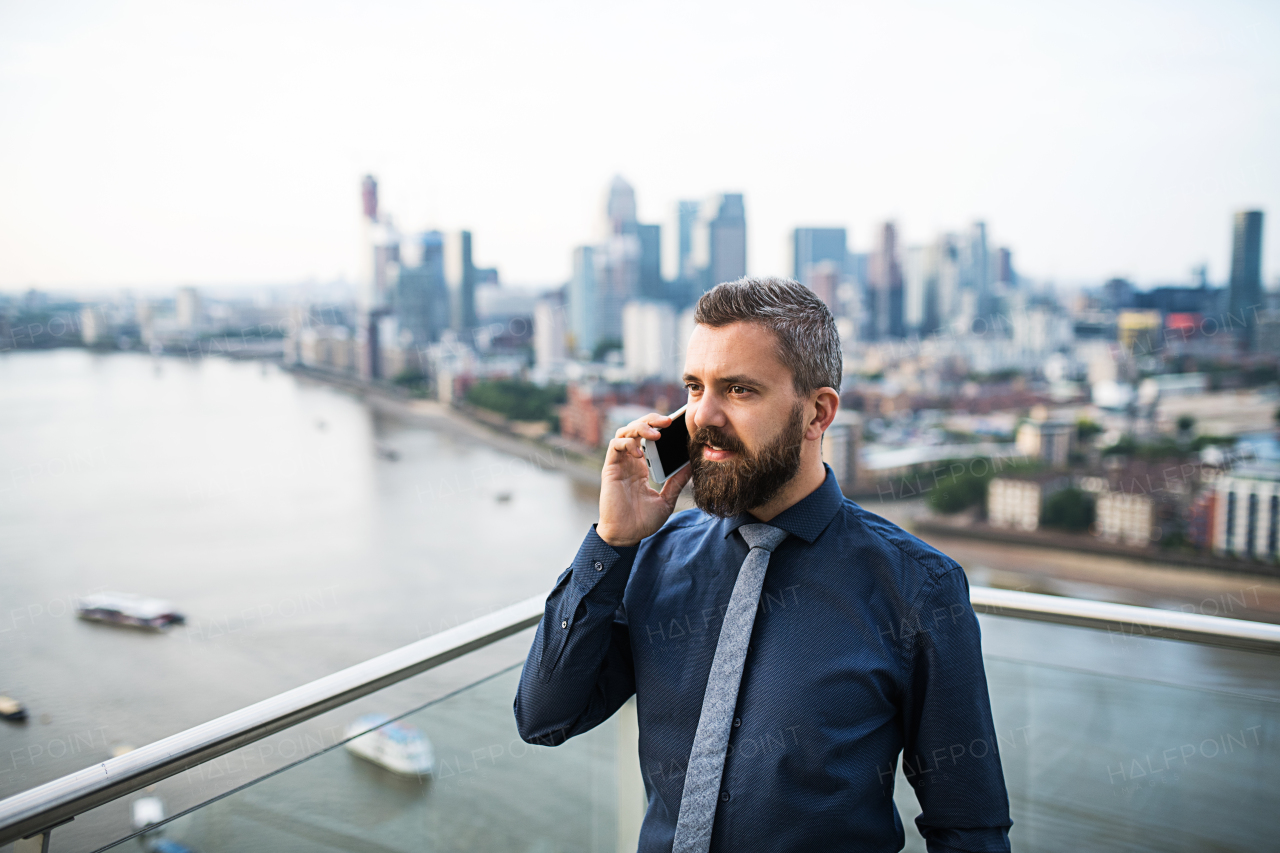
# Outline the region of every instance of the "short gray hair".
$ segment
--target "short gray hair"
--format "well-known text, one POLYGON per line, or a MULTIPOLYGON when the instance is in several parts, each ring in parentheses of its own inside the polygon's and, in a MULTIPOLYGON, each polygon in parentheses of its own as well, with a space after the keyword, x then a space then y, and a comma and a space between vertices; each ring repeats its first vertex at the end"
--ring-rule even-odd
POLYGON ((791 370, 796 393, 804 397, 821 387, 831 387, 839 391, 843 364, 841 345, 833 316, 825 303, 806 287, 795 281, 776 277, 745 278, 719 284, 699 298, 694 322, 715 329, 737 322, 755 322, 773 331, 777 339, 779 359, 791 370))

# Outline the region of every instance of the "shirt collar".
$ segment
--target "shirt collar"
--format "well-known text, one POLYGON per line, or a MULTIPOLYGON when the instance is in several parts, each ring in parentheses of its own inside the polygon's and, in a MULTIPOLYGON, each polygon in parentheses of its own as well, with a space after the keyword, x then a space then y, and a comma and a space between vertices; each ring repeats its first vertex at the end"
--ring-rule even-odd
MULTIPOLYGON (((812 544, 828 525, 843 502, 843 496, 833 472, 824 462, 825 478, 822 484, 807 496, 772 519, 767 523, 785 531, 789 534, 812 544)), ((744 524, 760 522, 747 512, 722 521, 725 539, 744 524)))

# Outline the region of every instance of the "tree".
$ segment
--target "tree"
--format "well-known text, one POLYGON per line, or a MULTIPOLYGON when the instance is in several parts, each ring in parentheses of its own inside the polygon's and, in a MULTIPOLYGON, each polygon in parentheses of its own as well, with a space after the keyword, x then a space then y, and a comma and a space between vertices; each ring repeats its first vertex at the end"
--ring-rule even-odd
POLYGON ((596 362, 602 362, 610 351, 622 350, 623 344, 621 340, 614 338, 607 338, 599 341, 594 348, 592 355, 592 360, 596 362))
POLYGON ((479 380, 467 390, 466 400, 473 405, 501 414, 509 419, 517 421, 539 421, 553 418, 556 405, 565 401, 565 387, 557 385, 543 387, 532 383, 514 379, 479 380))
POLYGON ((1077 438, 1080 443, 1086 443, 1091 440, 1094 436, 1103 432, 1103 427, 1095 422, 1086 418, 1082 418, 1076 423, 1077 433, 1077 438))
POLYGON ((1075 532, 1086 530, 1093 524, 1096 510, 1093 495, 1076 488, 1067 488, 1054 493, 1043 504, 1040 522, 1045 525, 1075 532))

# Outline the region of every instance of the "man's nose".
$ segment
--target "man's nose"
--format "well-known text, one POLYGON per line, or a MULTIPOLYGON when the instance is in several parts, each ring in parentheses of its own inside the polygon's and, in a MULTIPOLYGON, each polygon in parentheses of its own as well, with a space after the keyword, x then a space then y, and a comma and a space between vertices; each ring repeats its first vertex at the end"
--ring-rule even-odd
POLYGON ((700 429, 708 426, 712 426, 723 429, 727 423, 724 410, 715 394, 704 394, 693 409, 693 425, 695 429, 700 429))

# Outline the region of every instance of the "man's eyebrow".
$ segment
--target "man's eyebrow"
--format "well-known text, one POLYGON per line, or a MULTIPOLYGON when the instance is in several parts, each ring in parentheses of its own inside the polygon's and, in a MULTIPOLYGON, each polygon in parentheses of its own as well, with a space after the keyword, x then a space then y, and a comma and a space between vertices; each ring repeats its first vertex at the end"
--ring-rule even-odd
MULTIPOLYGON (((762 387, 766 384, 747 375, 730 375, 732 376, 722 377, 716 381, 721 385, 748 385, 758 387, 762 387)), ((685 373, 682 381, 687 383, 692 382, 696 382, 701 383, 702 379, 691 373, 685 373)))
POLYGON ((723 385, 748 385, 760 387, 766 384, 752 377, 744 375, 730 375, 732 376, 723 377, 718 381, 723 385))

